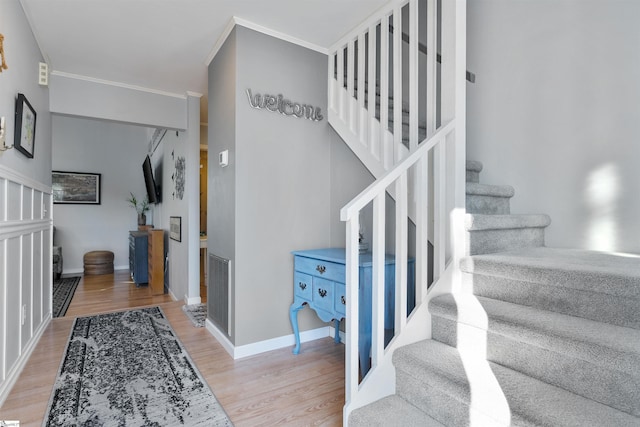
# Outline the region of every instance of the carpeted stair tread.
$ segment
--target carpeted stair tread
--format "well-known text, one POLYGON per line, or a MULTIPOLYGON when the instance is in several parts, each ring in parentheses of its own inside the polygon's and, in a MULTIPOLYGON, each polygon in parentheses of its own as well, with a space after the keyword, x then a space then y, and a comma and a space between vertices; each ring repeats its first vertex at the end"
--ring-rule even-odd
POLYGON ((504 185, 495 185, 475 183, 466 183, 466 194, 469 195, 488 196, 495 197, 510 198, 514 196, 515 192, 514 188, 512 186, 504 185))
POLYGON ((522 248, 500 253, 477 255, 465 258, 461 262, 460 267, 463 272, 503 277, 553 286, 559 286, 608 294, 621 297, 640 299, 640 260, 637 256, 621 255, 584 250, 539 247, 535 248, 522 248))
POLYGON ((544 235, 545 229, 550 223, 550 218, 546 215, 531 215, 465 214, 466 238, 466 254, 475 255, 502 252, 524 247, 537 247, 544 246, 544 235))
POLYGON ((640 331, 498 301, 465 294, 455 295, 447 294, 433 299, 430 304, 433 321, 433 339, 452 346, 468 348, 476 354, 479 348, 486 348, 487 359, 535 378, 640 417, 640 331))
POLYGON ((422 411, 396 395, 391 395, 364 407, 355 410, 350 414, 349 421, 349 426, 355 427, 360 426, 366 427, 375 426, 383 427, 397 425, 395 426, 419 427, 444 427, 444 425, 432 418, 422 411))
POLYGON ((547 227, 551 223, 550 216, 543 214, 521 214, 499 215, 465 214, 465 226, 468 231, 501 230, 508 229, 541 228, 547 227))
POLYGON ((466 165, 466 182, 471 183, 479 183, 479 174, 483 167, 482 163, 475 161, 467 160, 466 165))
POLYGON ((399 376, 415 379, 415 384, 424 384, 424 387, 413 387, 410 380, 397 383, 397 395, 413 397, 411 402, 438 420, 441 416, 452 419, 451 412, 457 412, 455 419, 469 419, 469 412, 477 411, 495 419, 495 425, 568 426, 584 427, 621 426, 639 426, 640 419, 629 414, 535 379, 492 362, 483 361, 478 358, 465 358, 464 363, 456 349, 433 340, 426 340, 395 350, 393 358, 399 376), (435 406, 422 407, 421 403, 438 398, 435 393, 448 396, 450 404, 445 407, 435 406), (470 384, 469 375, 479 379, 470 384), (508 401, 508 410, 500 403, 508 401), (496 377, 492 382, 491 373, 496 377), (505 424, 504 417, 510 418, 505 424), (434 396, 420 396, 427 394, 434 396))
MULTIPOLYGON (((617 296, 601 292, 599 288, 599 281, 594 283, 593 290, 577 289, 566 286, 562 283, 553 282, 548 284, 542 284, 534 281, 513 279, 512 278, 478 273, 471 274, 462 272, 462 292, 484 297, 561 313, 625 327, 640 329, 640 299, 617 296)), ((583 281, 578 285, 584 285, 583 281)))
POLYGON ((485 330, 490 329, 498 334, 514 336, 521 341, 586 360, 597 365, 637 375, 640 370, 640 331, 581 318, 486 298, 463 294, 445 294, 431 299, 429 306, 432 314, 455 320, 485 330), (483 307, 480 311, 478 303, 483 307))
POLYGON ((466 163, 466 170, 469 171, 477 172, 481 172, 483 168, 483 164, 481 162, 472 160, 467 160, 466 163))

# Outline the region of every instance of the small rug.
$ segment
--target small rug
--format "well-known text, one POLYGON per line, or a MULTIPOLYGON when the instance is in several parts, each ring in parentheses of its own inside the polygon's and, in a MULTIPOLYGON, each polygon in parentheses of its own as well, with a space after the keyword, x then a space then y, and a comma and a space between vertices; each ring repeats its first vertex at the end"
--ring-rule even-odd
POLYGON ((67 277, 54 280, 53 286, 52 313, 52 317, 63 317, 66 313, 79 282, 81 278, 79 275, 75 277, 67 277))
POLYGON ((193 363, 159 307, 153 307, 80 318, 75 320, 43 423, 44 426, 178 426, 232 426, 230 420, 193 363))
POLYGON ((206 304, 195 304, 191 305, 183 305, 182 309, 195 327, 204 327, 207 314, 207 308, 206 304))

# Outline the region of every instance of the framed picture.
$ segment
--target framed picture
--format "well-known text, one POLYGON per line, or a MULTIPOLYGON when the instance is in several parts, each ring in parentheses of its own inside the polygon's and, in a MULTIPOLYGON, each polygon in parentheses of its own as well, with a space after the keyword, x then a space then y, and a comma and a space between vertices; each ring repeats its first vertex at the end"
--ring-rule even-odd
POLYGON ((30 158, 34 157, 35 134, 36 126, 36 113, 35 111, 24 95, 19 93, 16 100, 15 113, 15 123, 14 146, 17 150, 21 152, 26 156, 30 158))
POLYGON ((170 219, 170 233, 169 235, 171 239, 176 241, 181 242, 181 217, 175 216, 171 216, 170 219))
POLYGON ((52 180, 53 202, 56 204, 90 204, 97 205, 101 203, 101 174, 97 173, 65 172, 61 171, 52 171, 52 180))

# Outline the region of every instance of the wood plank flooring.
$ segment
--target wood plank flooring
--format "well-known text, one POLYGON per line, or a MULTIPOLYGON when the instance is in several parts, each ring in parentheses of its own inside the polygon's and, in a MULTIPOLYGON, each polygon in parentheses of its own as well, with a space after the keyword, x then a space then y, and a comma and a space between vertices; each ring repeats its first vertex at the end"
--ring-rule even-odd
POLYGON ((183 302, 172 302, 168 295, 151 296, 147 287, 137 287, 130 280, 128 271, 119 271, 111 275, 83 277, 65 317, 52 319, 9 396, 0 410, 0 420, 21 420, 21 426, 40 426, 44 415, 74 317, 151 305, 161 306, 175 331, 235 426, 342 426, 342 408, 344 404, 344 345, 335 345, 330 337, 304 344, 300 355, 293 355, 290 347, 234 361, 212 335, 204 328, 194 328, 181 309, 183 302))

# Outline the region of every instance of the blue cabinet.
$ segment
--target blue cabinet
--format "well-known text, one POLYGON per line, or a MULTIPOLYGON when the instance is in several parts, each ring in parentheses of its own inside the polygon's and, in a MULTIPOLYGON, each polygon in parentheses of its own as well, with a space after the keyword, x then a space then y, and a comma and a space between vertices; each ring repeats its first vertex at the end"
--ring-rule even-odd
POLYGON ((148 231, 130 231, 129 238, 129 264, 131 277, 137 286, 148 283, 148 231))
MULTIPOLYGON (((297 317, 297 312, 307 305, 315 311, 319 318, 326 322, 334 320, 336 332, 335 343, 339 342, 339 323, 346 315, 346 289, 345 248, 327 248, 292 252, 294 256, 294 301, 290 308, 290 317, 296 341, 293 353, 298 354, 300 350, 300 341, 297 317)), ((359 255, 359 347, 360 367, 363 376, 369 370, 370 365, 372 302, 372 253, 365 253, 359 255)), ((395 275, 395 255, 385 255, 385 329, 394 329, 395 275)), ((415 305, 415 276, 414 259, 409 259, 408 264, 408 314, 415 305)))

